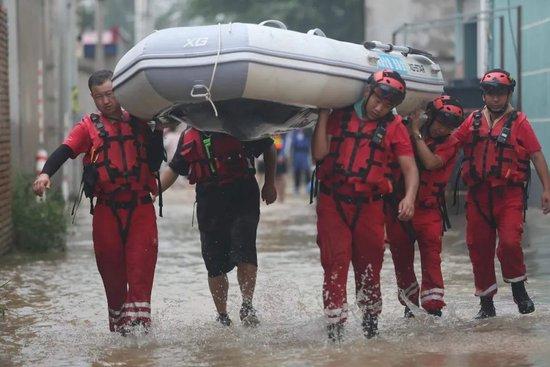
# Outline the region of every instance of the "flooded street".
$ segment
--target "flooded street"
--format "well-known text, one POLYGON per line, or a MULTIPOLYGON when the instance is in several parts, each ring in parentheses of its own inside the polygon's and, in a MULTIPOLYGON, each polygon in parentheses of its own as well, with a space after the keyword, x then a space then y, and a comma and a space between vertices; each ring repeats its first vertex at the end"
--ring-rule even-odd
POLYGON ((502 282, 498 267, 499 293, 495 296, 498 318, 480 321, 471 320, 478 310, 478 301, 473 295, 473 277, 462 230, 463 217, 451 217, 455 229, 447 233, 443 253, 443 273, 446 284, 446 308, 441 319, 421 315, 414 319, 404 320, 402 307, 397 300, 394 271, 390 253, 386 251, 382 275, 383 311, 379 322, 380 338, 368 341, 361 335, 359 311, 354 304, 352 272, 348 282, 348 300, 352 312, 348 323, 346 339, 340 346, 327 343, 321 296, 322 272, 315 237, 315 210, 306 197, 289 196, 284 204, 263 205, 258 237, 259 271, 255 303, 262 323, 258 329, 244 329, 237 320, 241 298, 234 270, 230 275, 229 314, 235 322, 229 329, 216 324, 214 308, 208 289, 206 271, 201 256, 198 229, 192 226, 193 191, 181 189, 169 191, 165 197, 165 217, 159 219, 159 253, 152 298, 153 328, 148 336, 125 338, 108 331, 106 302, 102 283, 96 267, 91 241, 91 218, 87 213, 87 203, 83 202, 76 225, 72 226, 66 252, 37 260, 30 257, 12 256, 0 261, 0 284, 10 281, 0 292, 0 304, 7 308, 4 320, 0 319, 0 366, 324 366, 505 366, 549 366, 550 359, 550 217, 544 218, 539 209, 531 209, 528 216, 528 245, 525 250, 529 279, 528 288, 537 308, 532 315, 520 316, 512 299, 510 287, 502 282))

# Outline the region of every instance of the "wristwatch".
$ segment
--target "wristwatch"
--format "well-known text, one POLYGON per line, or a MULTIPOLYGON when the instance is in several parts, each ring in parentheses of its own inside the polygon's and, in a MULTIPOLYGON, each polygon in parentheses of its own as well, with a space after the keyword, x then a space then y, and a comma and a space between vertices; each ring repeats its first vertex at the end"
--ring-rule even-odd
POLYGON ((419 132, 417 133, 413 133, 413 136, 415 140, 423 140, 423 137, 421 133, 419 132))

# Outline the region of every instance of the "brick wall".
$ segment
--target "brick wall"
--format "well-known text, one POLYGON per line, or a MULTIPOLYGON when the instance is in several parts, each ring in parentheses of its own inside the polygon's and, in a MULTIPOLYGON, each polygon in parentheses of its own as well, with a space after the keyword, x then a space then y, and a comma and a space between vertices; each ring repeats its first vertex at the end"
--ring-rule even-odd
POLYGON ((11 245, 12 239, 11 200, 11 181, 10 158, 10 135, 8 77, 8 40, 7 17, 7 10, 0 5, 0 254, 5 253, 11 245))

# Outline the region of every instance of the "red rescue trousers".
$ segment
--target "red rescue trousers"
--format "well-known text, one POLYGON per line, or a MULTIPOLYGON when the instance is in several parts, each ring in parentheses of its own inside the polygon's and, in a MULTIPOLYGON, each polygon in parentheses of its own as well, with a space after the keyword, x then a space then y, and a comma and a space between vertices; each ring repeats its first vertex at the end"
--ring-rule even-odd
POLYGON ((500 186, 492 188, 487 184, 468 189, 466 214, 467 222, 467 229, 466 240, 473 268, 476 292, 476 296, 493 296, 497 290, 494 262, 497 233, 499 241, 496 253, 500 263, 504 281, 510 283, 526 280, 526 270, 521 243, 524 216, 524 188, 516 186, 500 186))
POLYGON ((408 222, 402 222, 393 216, 391 210, 386 210, 386 232, 394 264, 398 289, 398 299, 404 305, 403 297, 418 306, 420 294, 420 304, 427 311, 438 311, 446 305, 443 299, 444 293, 444 286, 441 268, 441 259, 443 224, 440 208, 422 208, 417 205, 413 219, 408 222), (415 241, 417 241, 420 254, 422 277, 422 282, 420 290, 414 270, 415 241), (408 232, 405 226, 409 226, 408 232))
POLYGON ((356 301, 362 312, 377 316, 382 310, 382 301, 380 289, 380 273, 382 265, 384 252, 384 228, 383 203, 380 199, 360 204, 337 201, 330 195, 319 193, 317 208, 317 228, 318 232, 317 241, 320 251, 321 263, 324 270, 323 297, 324 309, 329 323, 338 323, 345 322, 347 318, 347 294, 346 289, 349 266, 351 261, 355 275, 356 301), (359 204, 359 208, 354 227, 352 223, 359 204))
MULTIPOLYGON (((112 208, 106 204, 98 203, 95 208, 93 218, 93 239, 97 265, 105 287, 109 316, 109 326, 111 331, 119 331, 129 326, 140 324, 149 327, 151 320, 151 314, 150 301, 155 267, 157 258, 158 240, 155 210, 152 203, 137 204, 131 213, 129 227, 126 242, 122 240, 117 219, 112 208)), ((126 225, 130 209, 120 208, 115 210, 122 224, 126 225)))

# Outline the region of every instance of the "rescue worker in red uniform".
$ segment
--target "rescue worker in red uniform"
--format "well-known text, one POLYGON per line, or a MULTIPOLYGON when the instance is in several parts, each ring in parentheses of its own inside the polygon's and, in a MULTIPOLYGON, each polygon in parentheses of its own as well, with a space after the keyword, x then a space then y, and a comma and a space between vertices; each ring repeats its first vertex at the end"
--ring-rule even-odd
POLYGON ((466 240, 473 268, 475 284, 475 295, 480 297, 481 308, 476 318, 480 319, 496 316, 493 298, 497 291, 497 286, 494 268, 495 247, 500 264, 504 281, 511 284, 514 300, 521 314, 534 312, 534 304, 528 295, 524 284, 527 277, 521 245, 528 180, 530 175, 530 161, 532 162, 542 183, 542 206, 544 215, 550 212, 550 178, 546 161, 537 138, 525 114, 514 109, 509 103, 516 83, 505 70, 495 69, 487 72, 481 80, 481 88, 483 92, 484 108, 471 114, 453 135, 464 149, 464 159, 462 165, 462 178, 468 188, 466 206, 467 229, 466 240), (498 247, 495 246, 497 234, 499 239, 498 247))
MULTIPOLYGON (((441 268, 441 253, 443 232, 449 224, 446 210, 445 189, 453 170, 456 159, 456 144, 450 136, 451 132, 458 127, 463 120, 463 108, 457 100, 444 94, 429 103, 426 110, 427 120, 422 127, 419 113, 415 113, 407 125, 413 142, 420 175, 420 184, 416 199, 414 216, 410 222, 402 222, 397 219, 389 206, 386 211, 386 231, 394 264, 398 289, 398 298, 405 307, 405 317, 414 317, 406 302, 407 300, 418 307, 420 295, 420 305, 429 313, 436 316, 441 316, 441 309, 445 306, 444 297, 444 286, 441 268), (421 259, 422 284, 419 288, 414 270, 414 245, 417 241, 421 259)), ((404 194, 397 188, 394 193, 399 200, 404 194)))
POLYGON ((210 291, 218 314, 217 321, 226 327, 232 323, 227 311, 228 280, 227 275, 236 265, 238 282, 242 293, 242 303, 239 315, 243 326, 257 326, 259 321, 252 303, 256 281, 257 267, 256 235, 260 212, 260 194, 258 184, 255 177, 254 158, 263 154, 265 165, 265 179, 261 194, 262 199, 269 205, 276 200, 275 177, 276 154, 272 139, 244 142, 226 134, 211 132, 201 132, 194 128, 190 128, 182 133, 178 147, 169 165, 170 169, 163 172, 161 176, 161 186, 164 191, 173 184, 179 175, 187 176, 190 184, 196 184, 197 217, 200 234, 202 256, 206 266, 210 291))
POLYGON ((95 209, 92 205, 93 219, 93 243, 98 268, 106 290, 110 330, 126 334, 139 325, 147 330, 151 322, 151 294, 158 247, 156 216, 150 195, 158 192, 155 173, 159 168, 163 156, 162 131, 152 131, 146 123, 138 120, 122 109, 113 92, 111 71, 101 70, 91 74, 88 83, 92 98, 99 112, 88 115, 75 125, 63 143, 49 158, 33 186, 35 193, 40 196, 50 187, 50 178, 68 158, 75 158, 84 152, 84 167, 83 183, 86 195, 92 200, 97 197, 95 209))
POLYGON ((317 242, 320 248, 321 261, 324 271, 323 296, 324 308, 328 321, 327 331, 330 340, 337 341, 342 339, 348 310, 346 292, 348 270, 351 261, 355 272, 356 300, 362 314, 362 326, 365 337, 370 338, 378 334, 378 316, 381 311, 380 273, 384 251, 384 220, 382 196, 392 191, 388 166, 390 154, 395 154, 405 177, 406 194, 398 207, 400 220, 408 220, 413 216, 415 196, 418 186, 418 172, 415 164, 413 151, 407 131, 399 116, 392 113, 392 109, 404 100, 406 88, 405 82, 398 73, 390 70, 383 70, 375 73, 370 77, 362 99, 352 106, 334 111, 321 110, 312 141, 312 155, 318 166, 317 171, 320 191, 317 202, 317 242))

